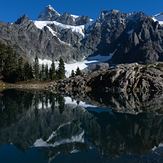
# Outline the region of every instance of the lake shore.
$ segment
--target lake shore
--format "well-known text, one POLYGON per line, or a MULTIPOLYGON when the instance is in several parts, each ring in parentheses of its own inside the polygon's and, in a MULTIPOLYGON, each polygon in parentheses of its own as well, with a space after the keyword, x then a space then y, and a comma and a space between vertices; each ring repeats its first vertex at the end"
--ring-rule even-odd
POLYGON ((48 87, 49 86, 53 83, 54 85, 54 81, 43 82, 37 81, 30 81, 26 82, 12 83, 6 83, 0 82, 0 90, 9 89, 18 89, 33 90, 46 90, 48 87))

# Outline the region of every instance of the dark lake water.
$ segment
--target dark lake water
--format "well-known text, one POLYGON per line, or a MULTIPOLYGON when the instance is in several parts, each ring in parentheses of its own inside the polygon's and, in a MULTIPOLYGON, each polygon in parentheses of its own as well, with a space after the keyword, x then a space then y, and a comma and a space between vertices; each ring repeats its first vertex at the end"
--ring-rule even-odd
POLYGON ((11 90, 7 90, 0 93, 0 163, 163 163, 163 115, 156 113, 149 113, 143 112, 139 114, 135 114, 119 113, 112 111, 110 107, 100 107, 94 104, 82 101, 76 101, 71 99, 71 98, 46 92, 30 92, 11 90))

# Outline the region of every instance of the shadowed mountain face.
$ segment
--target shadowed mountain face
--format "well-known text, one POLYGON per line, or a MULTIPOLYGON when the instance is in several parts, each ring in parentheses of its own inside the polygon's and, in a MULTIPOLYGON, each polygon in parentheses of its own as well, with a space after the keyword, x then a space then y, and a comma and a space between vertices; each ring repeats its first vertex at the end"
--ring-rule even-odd
MULTIPOLYGON (((163 116, 153 113, 142 113, 137 115, 117 113, 106 108, 104 109, 87 105, 86 108, 81 107, 80 102, 78 102, 78 106, 75 102, 68 101, 62 96, 44 92, 29 92, 13 91, 8 90, 1 93, 0 100, 0 144, 9 144, 11 143, 21 149, 26 150, 32 147, 37 149, 38 147, 47 154, 49 159, 54 159, 60 154, 70 155, 75 152, 79 153, 86 152, 89 156, 89 151, 94 150, 105 159, 117 158, 125 160, 125 155, 136 155, 134 160, 141 159, 137 156, 145 155, 151 152, 150 157, 155 154, 156 148, 163 140, 163 116)), ((159 150, 159 155, 162 154, 161 150, 159 150)))
POLYGON ((47 59, 63 57, 67 63, 74 60, 80 60, 91 55, 101 54, 106 56, 113 55, 111 63, 128 63, 135 62, 146 63, 158 61, 163 61, 163 27, 156 21, 156 17, 154 20, 143 13, 140 12, 136 13, 126 14, 116 10, 106 11, 102 11, 97 19, 93 20, 86 16, 77 16, 66 13, 61 14, 54 10, 51 6, 47 6, 40 14, 37 21, 32 21, 25 16, 22 17, 12 24, 6 23, 0 23, 0 42, 11 45, 21 54, 29 59, 34 58, 36 54, 43 59, 47 59))

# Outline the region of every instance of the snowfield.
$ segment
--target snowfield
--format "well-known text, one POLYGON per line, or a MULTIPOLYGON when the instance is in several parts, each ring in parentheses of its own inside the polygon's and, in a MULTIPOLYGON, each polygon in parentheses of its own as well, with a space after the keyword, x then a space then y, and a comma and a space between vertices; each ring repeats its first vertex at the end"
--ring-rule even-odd
POLYGON ((53 24, 63 29, 70 29, 73 31, 71 32, 75 32, 81 34, 84 38, 85 34, 84 33, 85 25, 75 26, 67 25, 54 21, 34 21, 34 23, 37 28, 42 30, 44 27, 50 27, 47 25, 52 25, 53 24))
MULTIPOLYGON (((84 70, 84 69, 89 67, 92 63, 93 64, 103 63, 111 59, 112 58, 112 54, 108 55, 110 56, 98 55, 89 57, 84 60, 80 62, 76 62, 72 63, 69 64, 65 63, 66 77, 70 77, 72 70, 77 71, 75 70, 79 67, 80 70, 84 70)), ((51 66, 52 62, 51 60, 43 59, 43 60, 39 58, 39 63, 40 65, 45 64, 43 65, 48 65, 49 69, 51 66)), ((55 65, 57 69, 58 67, 58 62, 55 62, 55 65)))

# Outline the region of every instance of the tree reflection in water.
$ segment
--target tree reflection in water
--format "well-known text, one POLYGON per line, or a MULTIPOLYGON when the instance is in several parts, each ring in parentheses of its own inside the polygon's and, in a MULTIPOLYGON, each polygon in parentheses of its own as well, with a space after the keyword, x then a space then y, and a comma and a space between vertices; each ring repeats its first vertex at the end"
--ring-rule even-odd
MULTIPOLYGON (((159 148, 155 148, 163 141, 163 116, 155 113, 143 113, 135 115, 123 113, 119 113, 106 109, 104 111, 97 107, 89 107, 85 108, 73 103, 65 103, 65 98, 60 95, 47 92, 40 92, 38 91, 28 92, 12 90, 8 90, 1 93, 0 100, 0 144, 8 144, 12 143, 20 149, 25 151, 32 147, 38 147, 42 149, 49 159, 55 158, 59 154, 71 154, 77 152, 89 152, 92 148, 99 153, 100 157, 109 159, 114 158, 120 158, 125 155, 142 156, 150 153, 152 155, 159 148)), ((160 158, 163 153, 161 149, 159 151, 160 158)))

